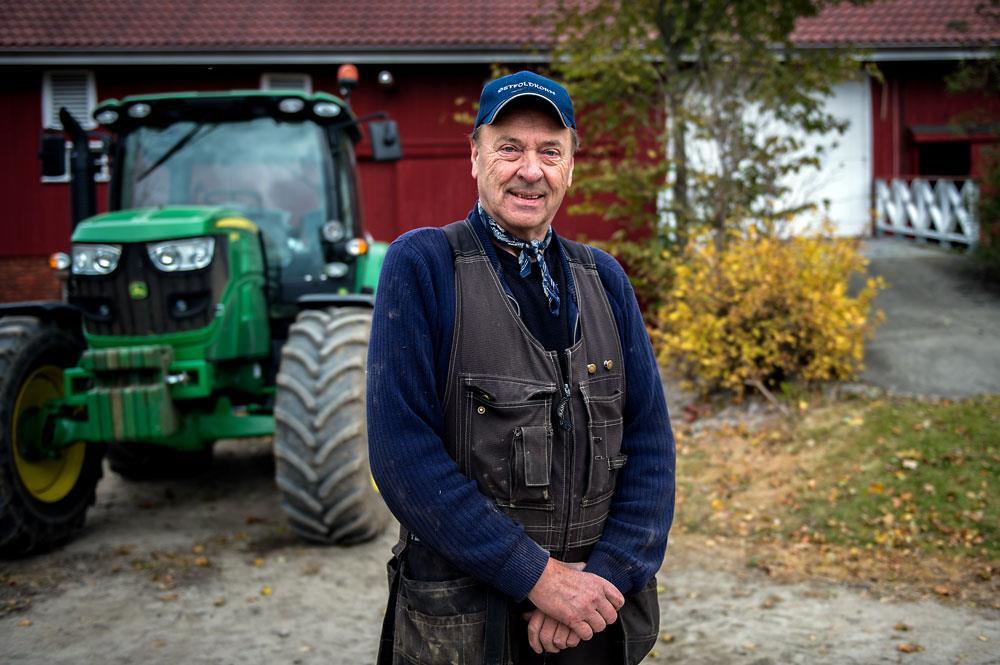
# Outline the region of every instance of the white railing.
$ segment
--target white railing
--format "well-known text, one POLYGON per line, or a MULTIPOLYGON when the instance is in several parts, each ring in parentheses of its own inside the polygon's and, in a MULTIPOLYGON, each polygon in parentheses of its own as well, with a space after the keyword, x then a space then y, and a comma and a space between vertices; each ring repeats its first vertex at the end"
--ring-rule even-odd
POLYGON ((934 240, 946 246, 954 244, 970 247, 975 246, 979 239, 979 227, 976 214, 980 191, 973 180, 941 179, 936 180, 916 178, 909 181, 897 178, 890 181, 875 179, 875 235, 891 234, 912 237, 923 241, 934 240))

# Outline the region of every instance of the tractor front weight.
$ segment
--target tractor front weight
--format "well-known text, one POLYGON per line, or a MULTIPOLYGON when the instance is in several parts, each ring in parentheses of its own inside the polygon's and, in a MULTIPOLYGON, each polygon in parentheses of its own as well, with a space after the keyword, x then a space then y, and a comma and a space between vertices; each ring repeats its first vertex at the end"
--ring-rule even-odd
POLYGON ((108 443, 149 443, 183 451, 197 451, 219 438, 266 436, 273 433, 273 420, 267 412, 236 408, 229 396, 219 394, 220 388, 239 386, 242 391, 252 390, 257 396, 268 393, 253 365, 221 371, 212 363, 198 360, 173 361, 173 348, 164 344, 89 350, 84 353, 78 366, 64 372, 64 396, 57 408, 61 415, 54 420, 50 447, 57 449, 81 440, 108 443))

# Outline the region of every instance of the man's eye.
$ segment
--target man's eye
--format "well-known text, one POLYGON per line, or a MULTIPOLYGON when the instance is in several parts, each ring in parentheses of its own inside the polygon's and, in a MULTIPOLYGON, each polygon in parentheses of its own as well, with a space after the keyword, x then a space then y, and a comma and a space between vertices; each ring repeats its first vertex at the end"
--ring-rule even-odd
POLYGON ((560 155, 559 151, 555 150, 543 150, 543 155, 549 158, 554 159, 558 158, 560 155))
POLYGON ((509 154, 516 152, 516 148, 513 146, 507 145, 500 147, 500 152, 506 153, 509 154))

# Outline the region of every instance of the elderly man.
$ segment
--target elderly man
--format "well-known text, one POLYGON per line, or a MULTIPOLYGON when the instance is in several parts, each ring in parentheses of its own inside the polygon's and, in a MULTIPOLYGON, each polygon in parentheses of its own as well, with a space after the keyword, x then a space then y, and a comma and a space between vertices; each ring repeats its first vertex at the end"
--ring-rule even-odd
POLYGON ((572 101, 563 86, 531 72, 519 72, 485 84, 471 142, 471 171, 480 196, 466 219, 442 228, 412 230, 392 243, 385 260, 376 302, 369 355, 368 426, 372 471, 386 502, 401 524, 401 537, 389 564, 390 592, 379 657, 379 663, 453 664, 550 663, 638 663, 652 646, 659 630, 655 577, 665 551, 674 502, 674 444, 657 367, 632 289, 621 267, 606 253, 556 236, 551 224, 572 181, 577 139, 572 101))

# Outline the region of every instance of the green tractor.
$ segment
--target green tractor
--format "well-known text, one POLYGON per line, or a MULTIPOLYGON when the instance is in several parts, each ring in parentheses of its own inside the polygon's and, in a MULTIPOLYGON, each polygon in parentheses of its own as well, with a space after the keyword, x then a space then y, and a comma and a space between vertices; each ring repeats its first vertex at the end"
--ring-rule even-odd
MULTIPOLYGON (((65 275, 66 301, 0 304, 0 555, 10 557, 45 551, 80 532, 106 457, 112 470, 131 479, 159 477, 204 469, 216 439, 273 436, 277 483, 291 528, 310 541, 347 544, 371 539, 383 529, 387 515, 369 474, 365 414, 365 362, 375 288, 386 246, 364 234, 359 212, 354 147, 366 119, 376 161, 399 159, 400 145, 394 122, 357 118, 348 105, 346 86, 340 96, 296 91, 249 91, 160 94, 105 101, 93 113, 98 123, 111 132, 93 152, 94 139, 64 109, 60 117, 72 140, 73 251, 52 258, 65 275), (99 158, 110 162, 110 212, 95 216, 93 174, 99 158)), ((66 139, 60 135, 42 137, 43 174, 66 173, 66 139)))

